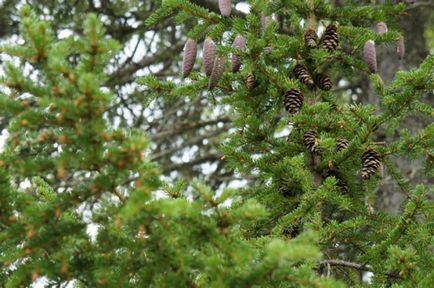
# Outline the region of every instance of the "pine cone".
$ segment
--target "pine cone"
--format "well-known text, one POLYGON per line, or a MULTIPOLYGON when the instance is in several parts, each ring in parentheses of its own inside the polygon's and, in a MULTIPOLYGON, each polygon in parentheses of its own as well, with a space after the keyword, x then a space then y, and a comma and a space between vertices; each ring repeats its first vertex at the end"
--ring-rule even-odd
POLYGON ((225 58, 222 56, 216 56, 214 61, 212 73, 211 74, 208 81, 208 89, 211 90, 216 86, 220 79, 224 71, 225 62, 225 58))
POLYGON ((333 84, 331 80, 327 74, 323 73, 320 73, 316 75, 315 79, 316 81, 316 85, 322 90, 329 91, 333 86, 333 84))
POLYGON ((370 71, 374 73, 377 71, 377 64, 376 51, 375 44, 372 40, 368 40, 364 45, 363 56, 364 61, 366 62, 370 71))
POLYGON ((349 144, 348 140, 344 139, 345 138, 340 138, 339 140, 338 138, 336 145, 336 149, 338 152, 343 150, 347 148, 349 144))
POLYGON ((261 15, 261 26, 262 32, 264 32, 268 26, 271 20, 271 17, 270 16, 266 16, 264 12, 262 12, 261 15))
POLYGON ((246 86, 248 90, 251 90, 257 85, 255 76, 254 75, 250 73, 247 77, 246 80, 246 86))
POLYGON ((322 41, 321 47, 329 52, 332 52, 336 50, 339 44, 339 37, 337 33, 337 27, 333 24, 329 24, 331 25, 328 25, 323 36, 322 41))
POLYGON ((362 156, 361 161, 362 159, 362 172, 361 174, 363 179, 368 179, 374 174, 377 172, 381 164, 379 156, 373 149, 367 149, 362 156))
POLYGON ((308 149, 312 154, 319 155, 321 154, 321 151, 319 145, 319 141, 317 132, 313 129, 309 129, 311 130, 306 131, 303 138, 303 143, 308 149))
POLYGON ((300 64, 298 64, 294 67, 293 72, 294 76, 298 79, 300 80, 300 82, 304 84, 309 86, 314 84, 314 82, 306 67, 300 64))
POLYGON ((283 101, 285 109, 291 114, 294 114, 300 111, 301 107, 302 107, 304 98, 302 93, 298 90, 296 89, 292 89, 287 91, 284 95, 284 99, 283 101))
POLYGON ((378 35, 381 35, 387 32, 388 30, 386 23, 382 22, 380 22, 376 24, 375 31, 378 35))
POLYGON ((405 55, 405 45, 404 38, 402 35, 399 40, 397 41, 396 52, 397 56, 398 54, 399 59, 403 59, 405 55))
POLYGON ((232 0, 218 0, 218 4, 221 15, 229 17, 231 13, 232 5, 232 0))
POLYGON ((193 39, 189 38, 187 41, 184 48, 184 52, 182 64, 182 70, 183 76, 184 78, 188 76, 191 72, 193 68, 196 59, 197 49, 197 42, 193 39))
POLYGON ((207 37, 204 42, 203 47, 203 61, 205 73, 208 78, 211 75, 215 57, 216 49, 214 41, 209 37, 207 37))
POLYGON ((317 46, 318 38, 318 37, 314 29, 309 29, 305 32, 304 36, 304 40, 305 46, 310 48, 314 48, 317 46))
POLYGON ((270 54, 273 50, 274 49, 270 46, 266 46, 265 48, 264 46, 263 52, 267 54, 270 54))
MULTIPOLYGON (((246 49, 246 42, 242 35, 238 34, 235 38, 232 45, 232 48, 237 49, 243 51, 246 49)), ((241 58, 238 56, 234 54, 232 56, 232 72, 234 73, 238 72, 241 66, 241 58)))

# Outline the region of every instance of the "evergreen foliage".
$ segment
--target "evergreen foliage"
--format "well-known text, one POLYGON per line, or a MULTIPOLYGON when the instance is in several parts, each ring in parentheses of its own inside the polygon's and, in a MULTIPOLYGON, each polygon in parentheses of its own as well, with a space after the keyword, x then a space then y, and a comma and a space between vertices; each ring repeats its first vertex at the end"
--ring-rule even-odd
POLYGON ((433 213, 430 187, 409 183, 392 161, 396 157, 426 160, 425 177, 433 177, 434 125, 429 125, 414 134, 402 130, 402 137, 382 145, 373 138, 373 133, 381 127, 393 133, 403 118, 416 114, 433 117, 434 109, 420 100, 434 89, 434 57, 430 56, 416 69, 399 72, 389 86, 363 62, 363 46, 369 39, 378 44, 395 42, 401 38, 395 21, 404 13, 405 4, 366 5, 357 1, 345 1, 346 5, 337 8, 325 0, 250 1, 250 13, 244 17, 221 15, 186 0, 164 0, 146 22, 150 27, 171 16, 179 25, 192 20, 196 25, 186 36, 199 45, 209 36, 216 44, 214 67, 208 78, 187 54, 188 73, 180 73, 188 79, 161 81, 152 75, 137 80, 149 93, 149 97, 169 102, 178 99, 208 97, 232 111, 234 129, 220 147, 228 167, 243 176, 257 175, 257 181, 245 187, 215 191, 202 181, 167 183, 162 180, 159 165, 148 159, 149 141, 143 131, 112 126, 106 115, 117 93, 107 83, 110 63, 122 45, 108 35, 96 14, 87 15, 82 35, 59 38, 53 31, 49 22, 43 21, 28 5, 21 8, 20 31, 24 43, 2 46, 0 51, 13 59, 4 65, 5 75, 1 78, 0 113, 10 118, 8 143, 0 158, 0 284, 5 287, 25 287, 45 276, 47 288, 71 283, 78 287, 346 287, 428 287, 434 282, 433 213), (353 105, 337 97, 331 82, 339 75, 354 77, 362 73, 368 74, 379 99, 380 105, 353 105), (407 197, 401 213, 393 216, 374 209, 376 189, 383 174, 393 178, 407 197), (375 168, 369 177, 362 177, 364 151, 375 151, 375 168), (315 45, 305 45, 306 31, 318 30, 329 26, 315 45), (313 81, 302 83, 303 75, 326 75, 329 89, 313 81), (273 14, 283 18, 290 30, 281 29, 273 19, 265 26, 260 20, 273 14), (372 23, 387 22, 390 30, 380 35, 371 30, 372 23), (234 56, 242 64, 239 73, 232 73, 228 59, 234 56), (247 49, 233 47, 234 38, 243 36, 247 49), (244 82, 252 75, 254 84, 244 82), (372 271, 370 281, 362 278, 372 271), (304 68, 294 76, 296 66, 304 68), (384 171, 376 172, 380 161, 384 171), (294 97, 289 107, 287 95, 294 97), (93 233, 88 233, 90 227, 97 227, 93 233))

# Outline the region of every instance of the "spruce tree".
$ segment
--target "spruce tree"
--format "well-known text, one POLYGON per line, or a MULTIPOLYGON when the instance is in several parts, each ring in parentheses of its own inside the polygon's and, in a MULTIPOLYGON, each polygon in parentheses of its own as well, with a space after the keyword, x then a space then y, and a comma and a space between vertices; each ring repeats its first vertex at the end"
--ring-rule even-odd
POLYGON ((186 45, 188 71, 175 80, 161 81, 152 75, 137 80, 151 96, 169 104, 176 99, 207 99, 217 107, 231 109, 234 129, 219 147, 227 167, 243 177, 258 179, 245 187, 215 191, 202 181, 185 182, 182 178, 173 183, 160 177, 160 167, 147 157, 150 142, 143 131, 112 125, 107 116, 116 94, 115 87, 107 85, 107 71, 121 45, 107 34, 96 14, 87 14, 82 35, 61 38, 26 5, 21 9, 20 28, 23 43, 2 46, 0 51, 13 60, 4 64, 5 76, 1 78, 0 111, 9 118, 9 139, 0 160, 1 285, 7 287, 24 287, 43 278, 46 286, 74 285, 81 287, 326 287, 362 286, 427 287, 434 281, 432 247, 432 202, 427 201, 430 187, 410 184, 394 163, 394 157, 426 159, 425 177, 432 177, 433 125, 428 125, 414 135, 402 130, 402 138, 386 143, 375 142, 372 134, 382 127, 393 133, 401 120, 411 114, 433 115, 432 107, 421 102, 421 97, 433 90, 434 57, 430 56, 417 69, 399 72, 391 85, 386 85, 364 60, 363 49, 366 42, 393 43, 401 38, 397 28, 380 35, 371 31, 372 22, 394 23, 404 11, 405 4, 365 5, 352 2, 338 9, 326 1, 251 1, 250 14, 229 13, 228 1, 220 2, 223 16, 185 0, 167 0, 146 22, 150 27, 171 16, 180 24, 193 20, 195 28, 182 37, 200 47, 205 39, 212 39, 216 46, 212 72, 207 76, 192 44, 186 45), (340 75, 350 77, 368 73, 379 99, 379 105, 354 105, 336 96, 334 80, 340 75), (376 189, 382 177, 392 177, 407 196, 402 212, 392 216, 374 208, 376 189), (321 26, 326 31, 317 38, 305 35, 320 34, 321 26), (237 45, 236 37, 243 37, 244 45, 237 45), (280 18, 285 24, 281 28, 274 19, 280 18), (89 234, 91 224, 98 229, 89 234), (368 281, 362 276, 372 275, 368 281))

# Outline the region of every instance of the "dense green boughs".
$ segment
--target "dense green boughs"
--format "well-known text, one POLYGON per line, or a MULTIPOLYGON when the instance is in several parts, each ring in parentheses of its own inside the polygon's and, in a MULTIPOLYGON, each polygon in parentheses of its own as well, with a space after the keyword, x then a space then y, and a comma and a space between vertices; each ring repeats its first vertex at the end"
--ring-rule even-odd
MULTIPOLYGON (((378 74, 372 74, 362 59, 363 44, 372 39, 377 44, 394 42, 401 38, 396 21, 404 12, 405 4, 366 5, 357 1, 344 1, 346 5, 336 7, 324 0, 296 1, 252 1, 249 15, 225 17, 186 0, 163 1, 145 23, 151 28, 171 16, 178 25, 193 21, 196 28, 182 36, 200 44, 209 36, 216 44, 216 57, 229 60, 232 53, 242 65, 240 71, 230 72, 229 61, 223 60, 225 71, 214 83, 212 92, 207 90, 209 84, 199 59, 187 79, 162 80, 153 74, 136 80, 147 92, 143 105, 152 99, 162 100, 210 98, 215 106, 231 110, 233 127, 219 148, 227 167, 246 179, 256 179, 243 187, 214 191, 203 181, 164 181, 159 166, 148 158, 151 135, 110 122, 110 105, 115 101, 116 87, 109 84, 108 70, 122 43, 107 35, 102 20, 92 13, 86 16, 82 33, 60 38, 52 29, 53 23, 44 20, 29 6, 22 6, 20 18, 21 44, 3 45, 0 50, 12 60, 3 64, 5 72, 1 80, 0 115, 9 117, 7 145, 0 155, 0 281, 1 287, 25 287, 43 279, 46 287, 64 287, 69 284, 78 287, 346 287, 429 287, 434 281, 434 235, 432 202, 429 198, 431 186, 410 184, 394 163, 395 158, 426 159, 425 176, 433 176, 434 125, 428 125, 415 134, 403 130, 400 138, 384 143, 374 140, 373 133, 382 127, 392 134, 404 118, 415 114, 433 117, 434 109, 422 101, 422 96, 434 90, 434 57, 430 56, 415 70, 398 72, 392 83, 386 85, 378 74), (338 82, 330 90, 317 82, 317 75, 325 75, 333 80, 344 74, 348 80, 361 74, 368 74, 379 99, 379 105, 353 104, 336 91, 338 82), (382 177, 392 177, 407 197, 401 213, 395 216, 375 209, 376 188, 382 177), (305 31, 330 25, 336 25, 340 44, 332 49, 305 45, 305 31), (362 155, 370 149, 377 154, 383 167, 362 179, 362 155), (303 99, 294 113, 286 113, 284 96, 289 90, 302 92, 303 99), (390 22, 390 31, 378 36, 369 28, 378 21, 390 22), (246 49, 235 49, 232 45, 238 34, 246 39, 246 49), (261 16, 276 15, 267 26, 261 25, 261 16), (302 83, 300 73, 312 75, 312 81, 302 83), (246 79, 252 75, 255 83, 246 87, 246 79), (296 65, 305 69, 293 77, 296 65)), ((324 37, 318 37, 318 43, 324 43, 324 37)))

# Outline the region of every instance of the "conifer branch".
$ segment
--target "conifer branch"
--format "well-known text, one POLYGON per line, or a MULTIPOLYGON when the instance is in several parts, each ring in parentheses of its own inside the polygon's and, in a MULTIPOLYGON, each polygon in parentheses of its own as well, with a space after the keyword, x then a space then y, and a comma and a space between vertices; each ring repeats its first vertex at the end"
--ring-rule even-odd
MULTIPOLYGON (((356 263, 342 260, 332 259, 328 259, 330 260, 324 260, 320 261, 318 265, 321 267, 330 265, 331 266, 339 266, 346 267, 362 271, 371 272, 377 272, 369 265, 356 263)), ((403 278, 394 273, 386 272, 380 272, 383 274, 390 277, 395 278, 401 279, 403 278)))

